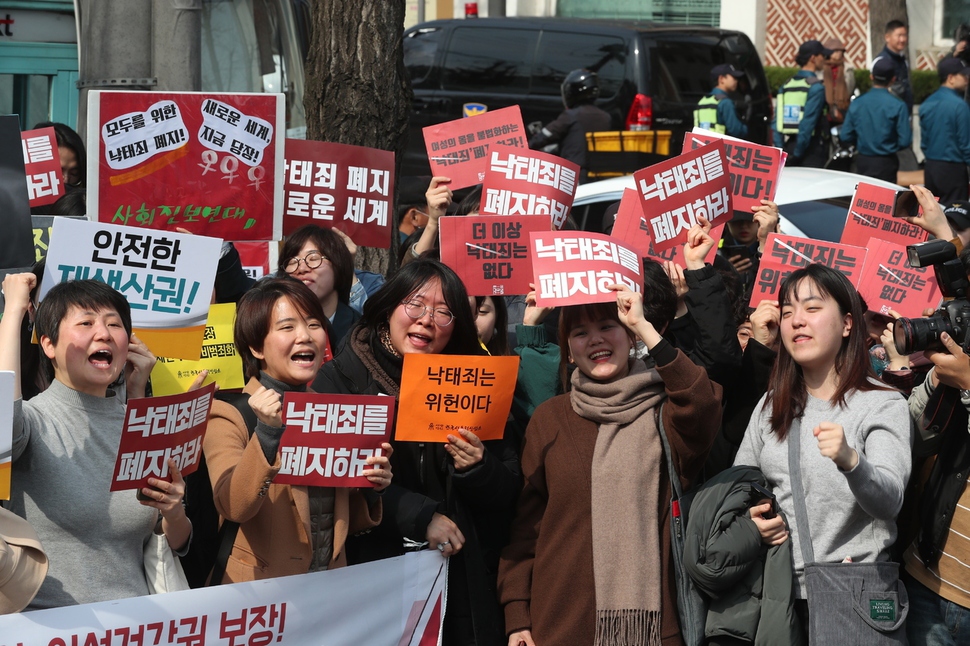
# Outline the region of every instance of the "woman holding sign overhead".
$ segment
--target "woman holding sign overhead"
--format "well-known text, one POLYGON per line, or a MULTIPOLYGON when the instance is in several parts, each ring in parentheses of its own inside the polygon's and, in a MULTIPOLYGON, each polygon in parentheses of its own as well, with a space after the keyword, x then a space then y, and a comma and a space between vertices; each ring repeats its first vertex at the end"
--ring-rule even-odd
MULTIPOLYGON (((464 430, 449 436, 446 444, 394 442, 393 466, 396 478, 383 497, 383 518, 380 526, 367 535, 352 537, 347 544, 351 562, 362 562, 399 555, 408 549, 427 547, 449 557, 448 608, 445 617, 445 644, 497 644, 505 642, 494 589, 498 552, 506 539, 508 516, 521 484, 516 447, 505 441, 483 442, 474 434, 464 430)), ((362 318, 335 359, 324 366, 313 386, 316 391, 344 394, 383 394, 399 396, 405 354, 482 355, 475 322, 464 286, 453 271, 439 262, 417 258, 403 268, 366 302, 362 318)), ((398 429, 408 421, 399 417, 396 423, 398 429)))

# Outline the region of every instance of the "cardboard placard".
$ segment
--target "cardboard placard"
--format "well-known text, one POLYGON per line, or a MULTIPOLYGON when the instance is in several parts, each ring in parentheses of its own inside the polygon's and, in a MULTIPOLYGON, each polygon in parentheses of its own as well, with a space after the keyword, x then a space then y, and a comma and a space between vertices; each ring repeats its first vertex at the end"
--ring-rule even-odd
POLYGON ((439 221, 441 262, 452 268, 462 280, 470 296, 486 296, 527 294, 533 277, 532 259, 529 251, 530 241, 529 234, 534 231, 550 231, 550 216, 536 215, 532 216, 454 216, 442 217, 439 221))
POLYGON ((121 226, 67 218, 55 218, 40 294, 41 300, 54 285, 68 280, 88 278, 103 281, 123 294, 130 304, 134 331, 156 356, 194 360, 199 359, 222 241, 216 238, 121 226))
POLYGON ((703 216, 714 225, 730 220, 733 215, 730 174, 728 170, 723 139, 636 172, 634 176, 644 212, 646 214, 655 250, 661 252, 671 247, 684 244, 688 230, 696 223, 698 217, 703 216))
POLYGON ((569 214, 578 185, 580 167, 558 156, 522 148, 493 144, 489 150, 489 158, 483 182, 480 213, 484 215, 550 215, 554 229, 561 229, 569 214))
POLYGON ((0 371, 0 500, 9 500, 11 489, 12 457, 12 440, 14 397, 14 385, 16 376, 13 371, 0 371))
POLYGON ((168 458, 174 459, 183 477, 196 471, 202 455, 202 445, 215 390, 214 383, 197 390, 168 396, 135 399, 129 400, 117 459, 109 491, 118 491, 148 487, 148 478, 171 481, 168 458))
POLYGON ((792 272, 813 263, 820 263, 844 273, 851 283, 858 289, 862 278, 866 257, 866 249, 853 246, 772 233, 768 237, 752 292, 750 307, 756 307, 762 300, 777 300, 781 282, 792 272))
POLYGON ((693 132, 685 134, 684 151, 696 149, 719 140, 724 142, 731 184, 733 210, 749 213, 753 207, 761 206, 761 200, 774 201, 784 160, 781 149, 732 138, 712 132, 696 128, 693 132))
POLYGON ((389 441, 395 410, 395 398, 386 396, 341 395, 286 392, 283 401, 283 418, 286 429, 280 443, 281 469, 274 479, 274 483, 307 486, 348 487, 374 487, 361 472, 375 467, 365 463, 368 457, 384 455, 380 444, 389 441))
POLYGON ((284 94, 91 91, 88 99, 88 215, 101 222, 173 231, 178 227, 200 234, 231 240, 279 240, 282 234, 284 94))
POLYGON ((488 163, 488 152, 491 145, 504 145, 527 149, 528 141, 519 106, 515 105, 505 108, 426 127, 422 129, 432 175, 448 177, 452 180, 450 186, 453 190, 475 185, 483 181, 488 163))
POLYGON ((21 137, 30 208, 54 203, 66 193, 62 177, 61 166, 54 127, 39 129, 21 132, 21 137))
POLYGON ((617 297, 608 287, 614 284, 622 284, 637 292, 643 292, 643 278, 642 261, 638 251, 626 243, 602 234, 578 231, 549 231, 530 233, 537 307, 550 307, 612 301, 617 297))
POLYGON ((901 218, 892 217, 896 190, 865 183, 859 183, 853 196, 841 238, 840 243, 868 247, 871 238, 884 240, 905 246, 926 241, 930 234, 914 224, 910 224, 901 218))
POLYGON ((483 440, 502 439, 511 405, 518 373, 519 356, 487 356, 431 355, 408 353, 404 357, 400 395, 399 413, 394 435, 395 441, 436 442, 446 443, 448 434, 458 436, 458 429, 467 429, 483 440))
POLYGON ((860 294, 864 297, 870 311, 886 315, 891 308, 904 317, 919 318, 926 308, 935 308, 939 305, 942 295, 932 267, 913 268, 909 265, 905 246, 872 237, 867 247, 866 261, 859 289, 860 294))
POLYGON ((21 133, 17 115, 1 115, 0 120, 0 212, 3 224, 0 239, 0 269, 29 268, 33 263, 34 254, 31 241, 31 228, 30 211, 27 184, 25 180, 25 166, 22 152, 21 133))
POLYGON ((390 247, 391 223, 394 218, 393 206, 395 157, 393 152, 359 146, 306 140, 286 139, 285 204, 283 232, 286 236, 307 223, 342 230, 359 246, 386 248, 390 247))

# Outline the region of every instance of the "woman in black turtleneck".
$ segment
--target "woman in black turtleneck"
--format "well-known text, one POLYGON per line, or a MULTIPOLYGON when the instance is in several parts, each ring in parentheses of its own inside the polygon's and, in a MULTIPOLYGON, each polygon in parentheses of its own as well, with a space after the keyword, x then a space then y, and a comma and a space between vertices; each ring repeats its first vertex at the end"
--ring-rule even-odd
POLYGON ((279 445, 283 432, 282 395, 288 391, 303 392, 320 368, 327 342, 323 312, 319 301, 305 285, 287 278, 262 280, 244 295, 238 303, 234 331, 235 342, 249 381, 244 391, 258 420, 253 436, 237 408, 219 400, 214 403, 203 445, 216 507, 223 518, 241 524, 223 576, 223 583, 246 581, 325 570, 345 563, 344 543, 349 532, 361 531, 380 522, 381 504, 379 495, 392 480, 387 456, 367 458, 373 468, 367 478, 376 485, 373 490, 295 486, 272 483, 280 468, 279 445))

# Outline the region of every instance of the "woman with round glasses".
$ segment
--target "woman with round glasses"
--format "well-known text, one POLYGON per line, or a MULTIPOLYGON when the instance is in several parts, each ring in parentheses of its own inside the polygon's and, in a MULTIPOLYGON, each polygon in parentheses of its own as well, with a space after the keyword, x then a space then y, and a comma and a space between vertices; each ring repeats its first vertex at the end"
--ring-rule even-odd
MULTIPOLYGON (((437 549, 450 558, 448 604, 445 620, 445 644, 504 644, 505 638, 495 593, 498 553, 507 538, 507 529, 521 482, 516 446, 510 441, 483 442, 471 432, 463 431, 449 436, 447 443, 392 442, 394 480, 383 496, 383 517, 380 525, 371 532, 348 540, 348 554, 351 564, 400 555, 409 547, 437 549)), ((403 268, 366 302, 361 319, 334 360, 323 366, 312 387, 320 393, 399 395, 404 357, 408 353, 482 355, 476 325, 463 283, 453 271, 437 261, 417 258, 403 268)), ((398 417, 397 428, 409 421, 398 417)))
POLYGON ((330 322, 332 334, 330 339, 331 351, 336 353, 347 334, 361 316, 349 306, 349 298, 353 280, 353 260, 345 244, 333 231, 311 224, 300 228, 287 237, 279 256, 278 275, 287 275, 304 283, 319 300, 325 315, 330 322))

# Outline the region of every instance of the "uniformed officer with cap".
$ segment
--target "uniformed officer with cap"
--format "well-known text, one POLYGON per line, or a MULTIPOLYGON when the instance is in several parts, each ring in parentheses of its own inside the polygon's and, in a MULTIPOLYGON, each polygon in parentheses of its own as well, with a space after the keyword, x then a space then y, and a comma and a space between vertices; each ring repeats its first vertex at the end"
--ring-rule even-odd
POLYGON ((970 68, 961 58, 951 58, 941 60, 937 68, 941 87, 923 101, 919 110, 921 135, 920 142, 925 158, 925 186, 944 203, 968 199, 968 173, 967 166, 970 162, 970 108, 963 98, 970 74, 970 68))
POLYGON ((748 133, 748 128, 737 116, 734 103, 729 95, 738 89, 738 79, 744 77, 745 73, 730 64, 722 64, 714 67, 711 71, 711 80, 714 87, 712 91, 700 100, 694 111, 694 126, 740 138, 746 137, 748 133))
POLYGON ((824 60, 832 54, 832 50, 827 49, 817 40, 808 40, 799 47, 796 62, 801 68, 794 77, 779 89, 776 99, 775 144, 783 147, 789 155, 787 165, 794 166, 824 167, 828 159, 828 148, 825 89, 815 73, 824 67, 824 60))

